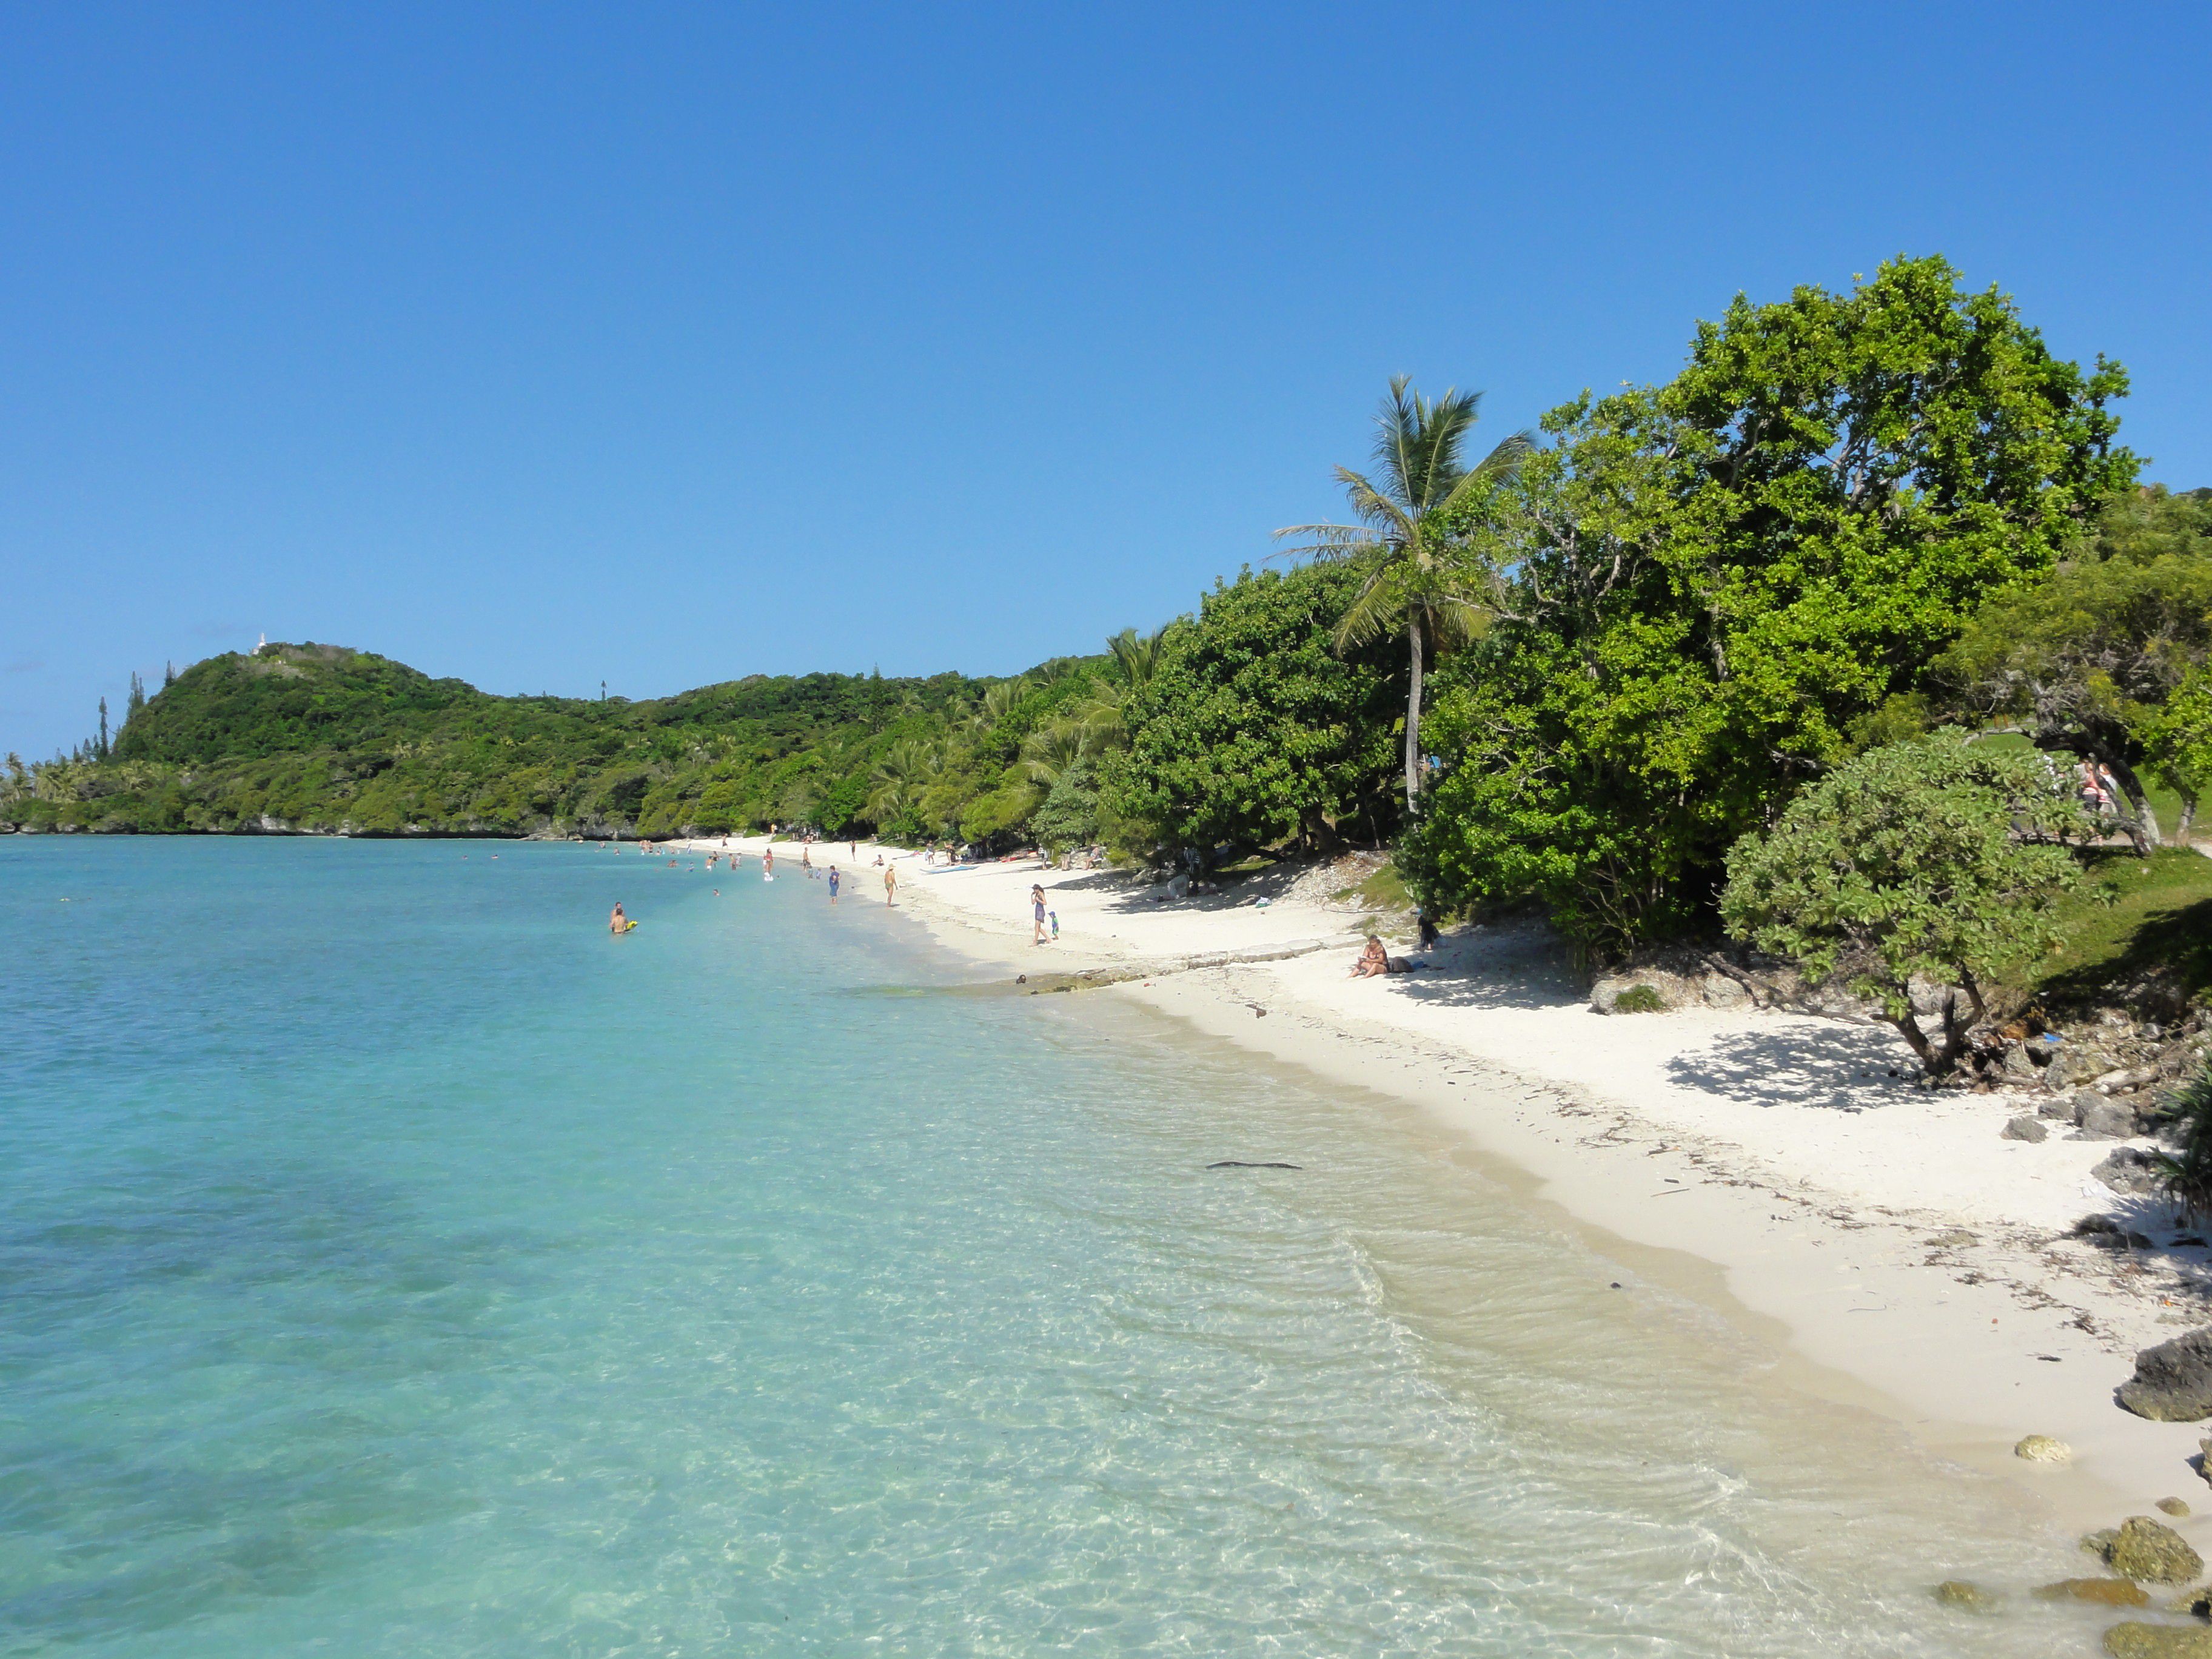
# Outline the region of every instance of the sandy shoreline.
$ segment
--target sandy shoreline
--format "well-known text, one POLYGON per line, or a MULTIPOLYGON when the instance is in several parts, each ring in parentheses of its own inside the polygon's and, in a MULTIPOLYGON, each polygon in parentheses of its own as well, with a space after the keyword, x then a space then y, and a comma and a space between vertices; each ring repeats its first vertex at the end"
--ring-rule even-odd
MULTIPOLYGON (((2212 1511, 2212 1494, 2190 1465, 2202 1428, 2138 1419, 2112 1401, 2136 1349, 2212 1320, 2202 1291, 2204 1250, 2111 1253, 2064 1235, 2077 1217, 2100 1210, 2153 1233, 2154 1206, 2109 1192, 2087 1175, 2114 1144, 2056 1136, 2039 1145, 2000 1139, 2005 1120, 2034 1106, 2001 1096, 1923 1096, 1886 1074, 1905 1054, 1887 1029, 1751 1010, 1605 1018, 1529 934, 1477 929, 1446 937, 1437 973, 1352 981, 1358 914, 1287 893, 1264 908, 1213 897, 1165 901, 1114 872, 1041 872, 1036 861, 933 871, 919 855, 866 843, 817 845, 814 862, 844 871, 846 903, 884 905, 879 854, 899 871, 899 910, 960 954, 1006 971, 1162 969, 1103 992, 1139 1000, 1209 1036, 1416 1104, 1465 1139, 1490 1171, 1570 1221, 1627 1273, 1719 1306, 1765 1338, 1792 1384, 1894 1417, 1929 1452, 2017 1481, 2067 1527, 2109 1526, 2169 1495, 2212 1511), (1059 945, 1031 945, 1027 890, 1042 880, 1061 926, 1059 945), (2027 1433, 2054 1435, 2076 1449, 2069 1465, 2027 1465, 2010 1449, 2027 1433), (1189 969, 1193 955, 1263 955, 1301 953, 1189 969)), ((2175 1523, 2212 1556, 2212 1514, 2175 1523)), ((731 837, 728 846, 757 859, 762 837, 731 837)), ((799 849, 778 842, 777 865, 796 870, 799 849)))

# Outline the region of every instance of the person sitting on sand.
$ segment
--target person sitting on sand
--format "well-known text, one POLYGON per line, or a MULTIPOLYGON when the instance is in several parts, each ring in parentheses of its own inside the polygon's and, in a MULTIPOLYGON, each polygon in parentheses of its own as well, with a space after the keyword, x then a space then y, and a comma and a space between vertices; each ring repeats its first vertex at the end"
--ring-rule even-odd
POLYGON ((1387 951, 1379 937, 1370 934, 1367 939, 1363 954, 1352 969, 1351 977, 1364 977, 1385 975, 1390 971, 1390 964, 1387 951))
POLYGON ((630 924, 626 917, 622 902, 617 902, 614 904, 610 919, 610 930, 611 933, 620 934, 627 931, 630 924))

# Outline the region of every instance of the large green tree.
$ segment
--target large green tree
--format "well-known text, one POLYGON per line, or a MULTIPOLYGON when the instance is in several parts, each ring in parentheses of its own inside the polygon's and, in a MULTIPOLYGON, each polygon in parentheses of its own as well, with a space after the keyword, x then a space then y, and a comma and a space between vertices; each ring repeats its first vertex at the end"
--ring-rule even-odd
POLYGON ((1491 572, 1492 629, 1443 670, 1431 735, 1448 764, 1409 837, 1405 860, 1426 897, 1443 903, 1535 897, 1584 943, 1605 953, 1710 919, 1727 847, 1855 748, 1886 703, 1916 690, 1977 602, 2039 579, 2100 500, 2135 472, 2107 404, 2125 390, 2124 373, 2101 361, 2090 371, 2056 357, 2002 293, 1966 291, 1946 261, 1900 259, 1846 294, 1808 286, 1771 305, 1738 298, 1719 322, 1700 325, 1684 370, 1668 385, 1577 401, 1546 417, 1547 442, 1506 489, 1482 495, 1455 531, 1491 572))
POLYGON ((2124 826, 2146 855, 2161 839, 2139 769, 2158 773, 2183 795, 2192 817, 2197 796, 2207 785, 2206 684, 2212 652, 2212 491, 2175 495, 2156 488, 2124 492, 2107 507, 2098 526, 2047 583, 1998 596, 1983 607, 1939 664, 1938 682, 1951 705, 1981 720, 2003 719, 2019 723, 2041 748, 2072 753, 2100 763, 2112 772, 2128 803, 2124 826))
POLYGON ((1411 390, 1408 376, 1395 376, 1376 420, 1375 477, 1340 466, 1334 471, 1358 523, 1302 525, 1277 531, 1278 538, 1301 539, 1288 550, 1346 562, 1359 573, 1359 586, 1336 626, 1334 641, 1340 651, 1395 634, 1404 639, 1407 667, 1403 750, 1405 799, 1410 814, 1422 785, 1421 723, 1427 665, 1444 647, 1464 641, 1488 619, 1481 603, 1485 586, 1473 569, 1458 533, 1471 503, 1509 477, 1531 447, 1528 434, 1511 434, 1471 468, 1462 454, 1478 417, 1481 393, 1449 389, 1433 403, 1411 390))
POLYGON ((1282 848, 1331 848, 1348 837, 1380 838, 1395 825, 1390 786, 1395 692, 1386 643, 1339 653, 1333 645, 1339 623, 1358 591, 1360 574, 1343 566, 1320 563, 1288 571, 1245 572, 1206 595, 1198 615, 1169 628, 1152 678, 1131 696, 1125 708, 1130 746, 1102 758, 1103 806, 1139 851, 1282 848))
POLYGON ((2060 839, 2079 826, 2064 774, 2040 754, 1972 741, 1962 729, 1948 728, 1926 737, 1870 750, 1840 765, 1794 799, 1771 830, 1749 834, 1731 850, 1720 910, 1731 932, 1762 950, 1791 958, 1815 980, 1841 977, 1859 994, 1874 997, 1932 1077, 1953 1071, 1966 1051, 1971 1029, 1988 1013, 1993 981, 2027 968, 2057 939, 2052 914, 2057 897, 2079 884, 2080 870, 2060 839), (1911 993, 1916 978, 1947 988, 1934 1034, 1922 1027, 1911 993))

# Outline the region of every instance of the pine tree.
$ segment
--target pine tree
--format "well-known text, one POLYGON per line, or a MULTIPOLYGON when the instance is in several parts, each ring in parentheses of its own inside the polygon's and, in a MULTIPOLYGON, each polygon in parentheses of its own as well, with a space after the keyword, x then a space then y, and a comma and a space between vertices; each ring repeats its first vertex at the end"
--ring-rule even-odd
POLYGON ((108 757, 110 748, 108 725, 108 712, 106 700, 103 696, 99 701, 99 732, 96 751, 96 757, 103 761, 108 757))
POLYGON ((134 719, 145 704, 146 697, 141 676, 134 670, 130 676, 130 686, 126 708, 125 725, 134 719))
POLYGON ((163 684, 165 689, 173 684, 177 678, 173 662, 165 661, 165 674, 163 684))

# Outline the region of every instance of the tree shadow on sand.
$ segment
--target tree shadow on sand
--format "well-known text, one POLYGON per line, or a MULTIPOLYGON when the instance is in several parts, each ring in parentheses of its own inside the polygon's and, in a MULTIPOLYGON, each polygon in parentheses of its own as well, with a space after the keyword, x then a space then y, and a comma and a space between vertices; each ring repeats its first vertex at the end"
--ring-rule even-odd
POLYGON ((1852 1112, 1904 1103, 1921 1097, 1909 1081, 1888 1075, 1892 1069, 1906 1070, 1904 1045, 1886 1026, 1838 1025, 1731 1032, 1698 1050, 1675 1056, 1666 1066, 1671 1082, 1742 1103, 1852 1112))

